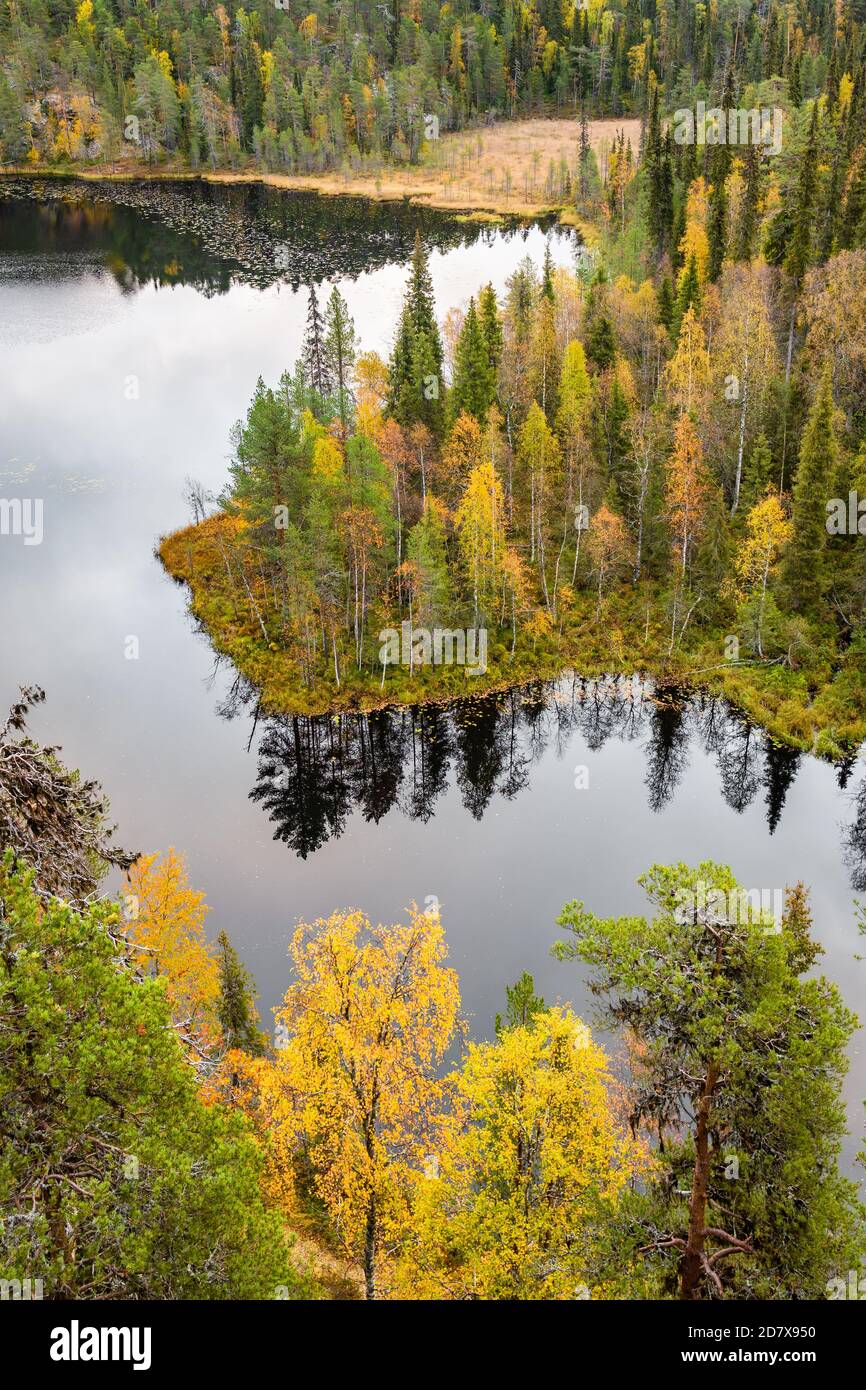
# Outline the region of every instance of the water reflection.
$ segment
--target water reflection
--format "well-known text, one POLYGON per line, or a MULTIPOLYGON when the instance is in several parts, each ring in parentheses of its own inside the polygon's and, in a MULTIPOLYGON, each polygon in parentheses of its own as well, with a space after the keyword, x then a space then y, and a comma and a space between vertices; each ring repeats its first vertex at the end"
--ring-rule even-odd
MULTIPOLYGON (((28 180, 0 177, 0 244, 15 256, 41 258, 40 275, 44 279, 47 259, 56 258, 56 274, 69 278, 71 257, 98 256, 126 293, 146 285, 192 285, 206 295, 225 294, 234 282, 264 287, 282 281, 293 286, 365 273, 388 264, 405 262, 411 254, 416 230, 420 230, 428 247, 443 250, 486 240, 491 244, 503 232, 477 223, 459 221, 451 213, 403 202, 382 203, 358 198, 300 193, 257 184, 213 184, 199 180, 116 183, 70 179, 28 180)), ((511 234, 527 236, 528 229, 513 226, 511 234)))
MULTIPOLYGON (((394 808, 411 820, 429 821, 450 785, 456 788, 465 811, 480 821, 496 799, 512 800, 530 786, 532 769, 549 750, 562 760, 579 740, 592 753, 612 740, 640 744, 648 808, 658 814, 673 800, 696 747, 715 762, 722 801, 740 815, 760 797, 770 835, 776 831, 801 763, 801 753, 776 742, 721 699, 709 695, 690 697, 676 687, 659 687, 640 677, 587 680, 575 676, 442 706, 394 708, 368 713, 267 718, 258 747, 257 781, 249 796, 263 807, 274 825, 274 835, 304 860, 332 838, 340 838, 354 810, 375 824, 394 808)), ((844 851, 854 888, 866 892, 866 779, 856 795, 854 822, 844 830, 844 851)), ((255 693, 238 677, 219 710, 228 718, 255 702, 255 693)), ((840 784, 850 775, 852 765, 839 773, 840 784)))
POLYGON ((866 893, 866 778, 864 778, 856 795, 854 817, 846 832, 844 846, 845 862, 850 871, 852 886, 859 893, 866 893))

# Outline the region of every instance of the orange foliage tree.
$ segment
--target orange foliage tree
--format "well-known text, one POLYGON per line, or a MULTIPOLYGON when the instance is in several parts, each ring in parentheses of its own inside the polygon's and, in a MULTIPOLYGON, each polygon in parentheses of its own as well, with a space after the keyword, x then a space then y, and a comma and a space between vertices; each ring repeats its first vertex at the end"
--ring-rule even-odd
POLYGON ((204 925, 208 912, 204 894, 190 886, 186 859, 170 848, 163 857, 157 854, 141 856, 129 869, 125 886, 124 909, 129 939, 144 952, 146 970, 164 981, 173 1019, 187 1042, 195 1051, 201 1053, 218 1042, 220 1031, 216 1012, 219 993, 219 968, 213 948, 205 936, 204 925))
POLYGON ((421 1167, 442 1123, 449 1084, 435 1074, 460 1025, 457 974, 446 965, 447 949, 437 910, 420 911, 413 904, 404 923, 374 926, 360 911, 339 912, 297 929, 290 948, 296 978, 277 1013, 278 1049, 276 1060, 249 1059, 240 1095, 262 1137, 268 1161, 268 1183, 272 1197, 295 1212, 309 1195, 325 1208, 330 1233, 349 1257, 362 1262, 367 1298, 379 1297, 390 1240, 404 1226, 411 1175, 421 1167))

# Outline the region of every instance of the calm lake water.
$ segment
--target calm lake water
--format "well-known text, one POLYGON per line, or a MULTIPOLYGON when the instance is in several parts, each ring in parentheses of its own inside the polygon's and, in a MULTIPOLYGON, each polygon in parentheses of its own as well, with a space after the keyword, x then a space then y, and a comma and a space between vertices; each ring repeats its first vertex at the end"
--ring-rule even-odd
MULTIPOLYGON (((379 920, 396 920, 409 902, 437 898, 475 1036, 489 1036, 507 984, 528 968, 544 996, 590 1012, 578 971, 549 957, 560 906, 575 896, 606 915, 644 910, 636 877, 655 861, 730 862, 745 887, 770 891, 800 879, 809 884, 825 969, 866 1023, 866 946, 856 930, 852 899, 866 891, 866 775, 862 761, 841 769, 778 749, 715 701, 679 702, 636 681, 600 689, 569 680, 443 711, 399 711, 368 719, 257 720, 254 700, 190 624, 184 591, 166 577, 153 553, 156 538, 189 520, 182 495, 186 474, 217 490, 224 484, 230 426, 244 413, 259 376, 273 383, 299 352, 306 313, 306 282, 340 283, 365 348, 389 351, 416 225, 427 239, 440 315, 490 279, 499 291, 523 255, 543 257, 543 229, 490 230, 404 206, 200 186, 110 189, 0 184, 0 496, 44 499, 44 543, 0 536, 0 708, 8 706, 21 683, 41 683, 49 698, 33 717, 33 731, 106 788, 124 846, 143 850, 182 849, 212 908, 209 930, 227 929, 258 983, 265 1024, 288 979, 287 945, 296 921, 357 905, 379 920), (124 657, 129 636, 139 638, 139 660, 124 657)), ((852 1050, 849 1162, 863 1134, 863 1030, 852 1050)), ((570 234, 550 234, 554 260, 569 265, 575 252, 570 234)))

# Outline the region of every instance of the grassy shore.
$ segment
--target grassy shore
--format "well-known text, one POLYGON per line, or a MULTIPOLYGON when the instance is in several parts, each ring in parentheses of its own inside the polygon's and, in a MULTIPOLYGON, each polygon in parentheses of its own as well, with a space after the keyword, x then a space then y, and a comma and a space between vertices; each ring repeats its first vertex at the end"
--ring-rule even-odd
MULTIPOLYGON (((347 661, 338 688, 332 670, 323 664, 312 687, 304 685, 296 662, 279 642, 265 640, 249 606, 237 607, 218 537, 230 548, 238 521, 219 515, 163 538, 157 552, 174 580, 189 586, 191 610, 213 642, 258 689, 263 712, 307 715, 377 709, 386 706, 441 702, 484 694, 541 679, 553 679, 568 669, 588 678, 646 673, 660 683, 722 695, 778 741, 827 758, 846 757, 866 739, 866 661, 853 649, 834 662, 826 658, 796 669, 778 662, 728 661, 724 655, 727 632, 692 628, 687 644, 669 653, 670 624, 663 596, 653 584, 623 585, 606 597, 600 613, 594 593, 576 593, 574 606, 561 626, 531 636, 521 631, 512 655, 510 631, 490 632, 486 674, 471 675, 461 665, 422 666, 410 675, 406 667, 388 667, 383 687, 381 667, 359 671, 347 661)), ((249 577, 255 595, 257 578, 249 577)))
MULTIPOLYGON (((536 217, 555 213, 562 223, 585 230, 574 209, 573 198, 547 183, 551 163, 558 171, 562 160, 573 170, 578 154, 579 124, 576 119, 534 119, 497 123, 458 133, 449 133, 428 144, 421 164, 413 166, 391 165, 307 175, 291 175, 247 169, 191 171, 183 165, 169 163, 154 165, 130 159, 87 165, 3 167, 2 172, 30 176, 72 176, 97 180, 163 179, 168 180, 201 178, 214 183, 261 183, 278 188, 386 200, 405 199, 430 207, 485 216, 536 217)), ((617 133, 623 130, 636 155, 640 137, 640 121, 626 118, 589 121, 589 140, 602 169, 617 133)))

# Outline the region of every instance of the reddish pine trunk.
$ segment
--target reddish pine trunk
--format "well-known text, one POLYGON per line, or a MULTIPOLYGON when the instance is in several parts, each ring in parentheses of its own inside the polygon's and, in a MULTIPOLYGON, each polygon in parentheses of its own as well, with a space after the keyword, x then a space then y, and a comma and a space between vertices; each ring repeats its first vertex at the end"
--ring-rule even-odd
POLYGON ((714 1090, 718 1080, 719 1072, 715 1064, 710 1062, 697 1109, 695 1139, 696 1152, 691 1195, 689 1205, 689 1221, 687 1241, 681 1267, 681 1282, 680 1297, 684 1300, 697 1300, 700 1296, 700 1288, 704 1272, 703 1267, 709 1168, 709 1118, 714 1090))

